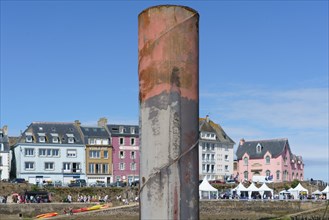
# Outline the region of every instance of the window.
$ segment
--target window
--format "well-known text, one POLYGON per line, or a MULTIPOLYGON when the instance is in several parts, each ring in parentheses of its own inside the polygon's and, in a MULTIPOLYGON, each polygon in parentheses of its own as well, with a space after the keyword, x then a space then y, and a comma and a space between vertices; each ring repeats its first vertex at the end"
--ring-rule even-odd
POLYGON ((104 159, 108 159, 108 151, 106 149, 104 152, 104 159))
POLYGON ((245 171, 244 174, 244 179, 248 180, 248 171, 245 171))
POLYGON ((96 164, 92 163, 89 163, 89 173, 93 174, 94 173, 95 173, 94 165, 96 164))
POLYGON ((266 160, 265 158, 266 161, 266 164, 270 164, 270 156, 266 156, 266 160))
POLYGON ((119 169, 121 170, 125 170, 125 163, 119 163, 119 169))
POLYGON ((32 148, 26 148, 25 151, 25 156, 34 156, 34 149, 32 148))
POLYGON ((205 172, 206 170, 206 165, 204 164, 202 164, 202 171, 205 172))
POLYGON ((39 149, 39 156, 46 156, 46 151, 47 153, 46 149, 39 149))
POLYGON ((58 143, 59 141, 58 137, 53 137, 52 140, 53 143, 58 143))
POLYGON ((47 149, 46 152, 47 150, 47 155, 48 157, 52 156, 52 149, 47 149))
POLYGON ((268 178, 271 174, 270 170, 266 170, 266 175, 268 178))
POLYGON ((229 161, 229 159, 228 155, 225 155, 225 161, 229 161))
POLYGON ((119 132, 122 133, 124 133, 124 127, 122 126, 119 127, 119 132))
POLYGON ((108 174, 109 172, 108 164, 103 164, 102 167, 103 174, 108 174))
POLYGON ((205 160, 206 159, 205 154, 202 154, 202 160, 205 160))
POLYGON ((214 143, 211 143, 211 150, 214 151, 214 143))
POLYGON ((74 138, 73 137, 69 137, 68 139, 68 143, 74 143, 74 138))
POLYGON ((3 166, 2 157, 1 155, 0 158, 0 166, 3 166))
POLYGON ((136 163, 134 162, 130 164, 130 170, 135 171, 136 169, 136 163))
POLYGON ((124 138, 122 137, 119 138, 119 143, 120 145, 124 145, 124 138))
POLYGON ((67 152, 67 157, 77 157, 77 151, 74 149, 68 149, 67 152))
POLYGON ((94 138, 90 138, 89 140, 89 144, 92 145, 96 144, 95 143, 95 139, 94 138))
POLYGON ((27 132, 26 134, 25 132, 26 137, 25 141, 26 139, 26 142, 31 143, 33 140, 32 133, 31 132, 27 132))
POLYGON ((215 162, 215 155, 213 154, 211 154, 211 161, 214 162, 215 162))
POLYGON ((132 127, 130 128, 131 134, 135 134, 135 129, 136 128, 132 127))
POLYGON ((25 170, 34 170, 34 162, 25 162, 25 170))
POLYGON ((0 151, 4 151, 4 144, 2 143, 0 143, 0 151))
POLYGON ((65 172, 66 171, 70 171, 71 169, 71 163, 65 162, 63 164, 63 171, 65 172))
POLYGON ((52 149, 52 153, 53 157, 59 157, 59 149, 52 149))
POLYGON ((131 138, 130 141, 130 145, 135 145, 135 138, 131 138))
POLYGON ((244 157, 244 165, 248 165, 248 157, 244 157))
POLYGON ((279 180, 280 180, 280 171, 278 169, 276 172, 276 179, 279 180))
POLYGON ((229 171, 228 165, 225 165, 225 171, 229 171))
POLYGON ((130 159, 131 158, 132 159, 136 159, 136 152, 135 151, 131 151, 130 159))
POLYGON ((262 146, 261 146, 259 142, 258 145, 256 147, 256 151, 257 153, 261 153, 262 146))
POLYGON ((45 141, 45 136, 40 136, 39 138, 39 142, 44 143, 45 141))
POLYGON ((95 164, 95 173, 100 174, 101 172, 101 164, 95 164))
POLYGON ((89 157, 92 158, 100 158, 100 150, 90 150, 89 153, 89 157))
POLYGON ((225 151, 228 151, 228 146, 225 146, 225 151))
POLYGON ((47 170, 54 170, 54 162, 45 162, 45 166, 44 169, 47 170))
POLYGON ((124 151, 120 151, 119 153, 119 157, 120 159, 124 159, 125 157, 125 152, 124 151))

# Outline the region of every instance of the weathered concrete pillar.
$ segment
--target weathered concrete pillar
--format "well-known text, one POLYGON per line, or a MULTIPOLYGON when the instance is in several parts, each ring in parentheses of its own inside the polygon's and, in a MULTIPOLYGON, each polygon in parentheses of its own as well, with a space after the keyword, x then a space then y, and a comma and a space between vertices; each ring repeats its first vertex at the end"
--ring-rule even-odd
POLYGON ((166 5, 148 8, 139 14, 138 38, 139 66, 139 81, 140 121, 141 154, 140 159, 141 163, 140 176, 140 219, 199 219, 198 178, 198 149, 199 89, 199 51, 198 26, 199 14, 194 10, 187 7, 166 5))

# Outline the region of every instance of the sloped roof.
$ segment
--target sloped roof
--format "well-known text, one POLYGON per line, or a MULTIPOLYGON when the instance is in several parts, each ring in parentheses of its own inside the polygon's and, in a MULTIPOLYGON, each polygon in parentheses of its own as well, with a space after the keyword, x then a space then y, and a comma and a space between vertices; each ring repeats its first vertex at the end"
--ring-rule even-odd
POLYGON ((218 190, 209 184, 209 183, 206 178, 205 176, 204 178, 200 185, 199 186, 199 191, 215 191, 217 192, 218 190))
POLYGON ((97 138, 106 139, 110 139, 110 135, 106 129, 107 128, 101 127, 94 127, 80 126, 80 128, 83 134, 85 143, 88 143, 88 138, 97 138))
POLYGON ((300 192, 300 191, 305 192, 309 193, 307 192, 309 191, 305 188, 299 183, 295 188, 292 189, 295 190, 296 192, 296 190, 300 192))
POLYGON ((81 131, 78 124, 74 123, 58 122, 32 122, 29 126, 22 134, 18 142, 19 143, 26 143, 26 134, 32 134, 33 138, 33 143, 39 143, 39 137, 41 136, 45 136, 46 138, 46 143, 50 141, 54 135, 55 134, 59 137, 60 141, 59 143, 63 144, 67 144, 68 142, 68 138, 69 136, 73 136, 75 141, 74 140, 74 144, 82 144, 84 143, 82 138, 81 131))
POLYGON ((211 120, 207 120, 207 118, 199 118, 199 131, 212 132, 216 133, 216 136, 217 140, 224 143, 235 144, 235 142, 228 136, 224 130, 220 125, 215 123, 211 120))
POLYGON ((119 137, 117 136, 124 137, 139 137, 139 126, 137 125, 124 125, 112 124, 108 124, 107 126, 111 136, 114 137, 119 137), (122 133, 120 133, 120 127, 124 128, 122 133), (130 128, 134 128, 134 133, 131 132, 130 128))
POLYGON ((274 190, 270 188, 265 184, 267 183, 263 183, 261 187, 260 186, 259 191, 272 191, 274 190))
POLYGON ((281 154, 285 150, 283 149, 287 146, 290 153, 292 156, 288 140, 287 138, 284 138, 280 139, 261 140, 245 141, 241 146, 240 142, 236 152, 237 158, 238 160, 242 158, 245 153, 247 153, 251 159, 263 158, 266 152, 270 152, 270 153, 274 159, 275 158, 281 154), (261 146, 261 151, 259 154, 256 150, 256 148, 259 143, 261 146))
POLYGON ((254 183, 250 183, 252 184, 246 189, 249 191, 260 191, 259 188, 256 187, 254 183))
POLYGON ((327 185, 325 189, 322 191, 320 192, 325 193, 329 193, 329 186, 327 185))
POLYGON ((243 182, 240 182, 238 186, 233 189, 233 191, 248 191, 246 187, 241 183, 243 182))

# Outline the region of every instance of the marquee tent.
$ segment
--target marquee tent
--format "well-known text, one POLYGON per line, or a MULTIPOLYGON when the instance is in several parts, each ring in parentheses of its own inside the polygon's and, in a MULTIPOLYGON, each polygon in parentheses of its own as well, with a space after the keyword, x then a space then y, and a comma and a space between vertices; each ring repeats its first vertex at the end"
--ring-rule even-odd
POLYGON ((268 199, 269 198, 273 197, 273 190, 266 185, 266 183, 263 183, 261 187, 258 189, 261 195, 262 199, 264 198, 264 193, 268 199))
POLYGON ((247 188, 248 194, 249 199, 251 199, 252 192, 254 192, 259 193, 259 191, 260 193, 259 188, 258 188, 253 184, 255 183, 251 183, 251 185, 247 188))
POLYGON ((234 190, 238 196, 241 197, 241 192, 248 192, 247 188, 240 182, 238 186, 231 190, 233 195, 234 193, 233 194, 234 190))
POLYGON ((295 200, 299 199, 299 195, 302 194, 308 194, 308 190, 306 189, 299 183, 296 187, 292 189, 293 188, 289 189, 289 191, 291 194, 292 196, 293 194, 294 199, 297 199, 295 200))
POLYGON ((321 191, 317 190, 313 192, 312 191, 312 195, 321 195, 322 194, 321 191))
POLYGON ((199 195, 200 199, 209 199, 213 198, 218 199, 218 190, 209 184, 205 176, 204 178, 200 185, 199 186, 199 195))
POLYGON ((325 194, 327 200, 329 200, 329 186, 327 185, 325 189, 322 191, 320 192, 323 194, 325 194))

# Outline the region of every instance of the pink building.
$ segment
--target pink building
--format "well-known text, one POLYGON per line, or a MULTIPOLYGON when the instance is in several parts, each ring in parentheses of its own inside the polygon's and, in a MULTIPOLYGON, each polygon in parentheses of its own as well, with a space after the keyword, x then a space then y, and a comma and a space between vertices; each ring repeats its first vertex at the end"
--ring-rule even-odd
POLYGON ((113 147, 112 157, 113 163, 113 177, 114 181, 121 181, 126 182, 129 184, 134 181, 139 180, 140 155, 139 154, 139 127, 135 125, 113 125, 109 124, 111 125, 107 125, 109 131, 111 135, 111 140, 113 147))
POLYGON ((237 157, 237 164, 238 180, 241 181, 247 180, 251 181, 254 176, 265 176, 271 180, 275 182, 279 182, 290 181, 297 179, 302 181, 304 177, 304 166, 303 161, 301 156, 297 156, 293 154, 289 145, 288 139, 284 138, 282 139, 260 140, 250 141, 246 141, 243 139, 241 139, 236 153, 237 157))

